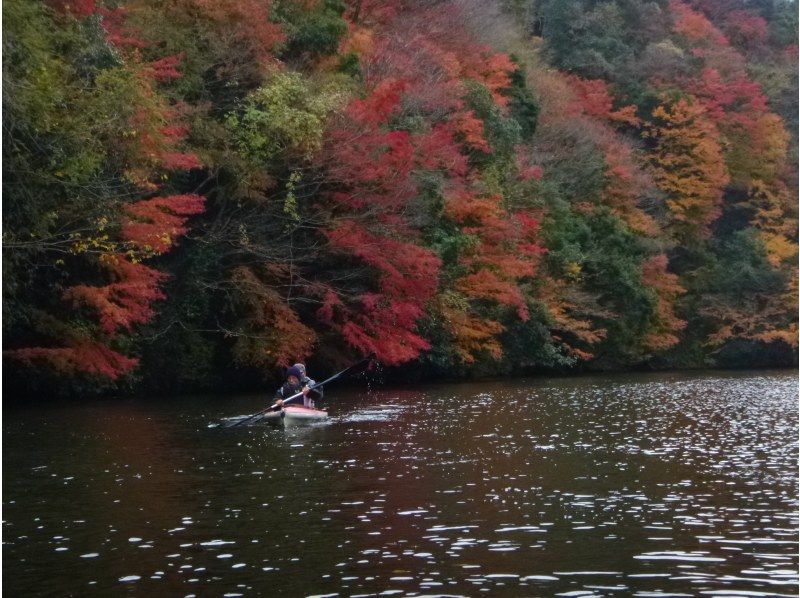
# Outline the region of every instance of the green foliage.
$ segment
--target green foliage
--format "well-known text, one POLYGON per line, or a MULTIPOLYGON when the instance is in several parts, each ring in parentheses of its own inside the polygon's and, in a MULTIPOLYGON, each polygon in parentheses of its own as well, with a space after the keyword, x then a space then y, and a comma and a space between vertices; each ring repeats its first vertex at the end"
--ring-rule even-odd
POLYGON ((615 216, 604 207, 587 216, 564 210, 557 212, 546 228, 548 240, 547 264, 550 272, 559 278, 578 282, 589 292, 596 295, 599 306, 608 311, 600 323, 610 331, 600 350, 606 365, 623 363, 640 358, 640 346, 652 320, 656 307, 655 297, 642 281, 642 260, 650 253, 641 238, 634 234, 615 216))
POLYGON ((540 18, 544 24, 542 34, 555 63, 564 70, 577 72, 588 78, 599 78, 614 79, 616 73, 625 67, 633 56, 633 49, 629 46, 630 38, 623 12, 616 2, 605 2, 597 3, 584 0, 548 0, 542 3, 540 18))
POLYGON ((509 106, 511 115, 514 119, 519 124, 521 141, 530 141, 536 129, 539 112, 539 107, 530 89, 527 84, 526 76, 521 66, 512 73, 511 78, 512 85, 506 94, 512 99, 509 106))
POLYGON ((342 0, 323 0, 312 11, 307 11, 298 6, 296 2, 281 2, 276 8, 280 19, 288 36, 283 53, 282 58, 289 60, 298 58, 304 55, 317 56, 324 56, 336 54, 340 40, 347 30, 347 23, 343 17, 346 6, 342 0))
POLYGON ((351 77, 356 78, 360 77, 361 74, 359 56, 352 51, 341 56, 339 62, 338 70, 342 73, 351 77))
POLYGON ((769 0, 766 4, 765 10, 768 14, 769 18, 768 24, 770 37, 775 45, 786 46, 798 43, 798 4, 797 0, 769 0))
POLYGON ((695 273, 693 277, 694 290, 703 293, 723 294, 735 301, 743 301, 746 297, 756 293, 761 294, 778 294, 785 284, 784 275, 769 264, 765 250, 756 230, 750 228, 734 232, 728 236, 720 239, 713 244, 709 262, 695 273))
POLYGON ((298 155, 307 159, 321 147, 327 116, 342 105, 347 96, 338 85, 330 84, 318 87, 300 73, 286 71, 277 73, 260 88, 248 95, 239 111, 228 116, 227 125, 241 153, 256 163, 265 164, 287 154, 298 155))
MULTIPOLYGON (((523 58, 509 74, 504 56, 484 73, 474 56, 489 56, 463 22, 481 19, 481 10, 461 12, 463 3, 392 3, 375 11, 339 0, 247 2, 126 2, 122 27, 137 39, 131 47, 115 45, 100 13, 77 17, 38 0, 9 0, 3 4, 4 201, 3 324, 7 347, 44 347, 56 332, 90 340, 97 331, 87 311, 73 310, 69 326, 53 315, 69 307, 61 295, 70 285, 108 283, 96 260, 131 218, 123 205, 164 193, 205 195, 208 212, 196 218, 192 234, 173 254, 161 256, 157 267, 170 275, 158 317, 136 333, 113 339, 113 347, 143 360, 139 375, 125 384, 175 392, 224 384, 238 345, 258 357, 261 370, 241 368, 235 376, 254 381, 275 364, 274 344, 299 353, 313 343, 293 343, 305 333, 324 355, 345 355, 325 326, 344 317, 384 315, 381 330, 396 330, 397 317, 427 352, 403 374, 458 377, 598 367, 734 365, 790 363, 792 325, 796 200, 791 172, 797 157, 797 68, 786 47, 797 43, 796 0, 732 3, 767 20, 769 35, 759 47, 743 43, 709 49, 674 31, 675 11, 666 0, 502 0, 501 5, 541 41, 506 30, 493 51, 512 46, 523 58), (653 111, 682 97, 699 106, 709 129, 690 128, 700 143, 719 142, 732 183, 719 182, 720 204, 697 242, 682 245, 667 232, 668 198, 654 186, 647 156, 665 139, 642 134, 653 129, 653 111), (409 277, 397 269, 412 268, 383 246, 419 251, 436 275, 409 277), (405 288, 393 311, 367 290, 383 284, 405 288), (751 314, 754 321, 749 336, 719 329, 751 314), (347 256, 330 248, 365 222, 371 235, 350 235, 347 256), (518 261, 512 236, 522 230, 530 262, 518 261), (155 77, 152 65, 165 58, 176 60, 172 74, 155 77), (459 288, 459 281, 482 269, 490 276, 459 288), (176 173, 159 159, 166 153, 185 168, 176 173), (654 330, 662 334, 659 350, 647 343, 654 330), (432 298, 413 303, 420 285, 432 298), (476 355, 466 364, 461 341, 476 355), (773 330, 756 318, 780 322, 773 330), (355 24, 347 7, 361 12, 355 24)), ((706 7, 706 31, 728 27, 727 15, 707 8, 720 2, 697 0, 686 10, 706 7)), ((74 385, 80 392, 111 388, 91 381, 74 385)), ((667 156, 670 168, 686 158, 681 148, 667 156)), ((55 386, 60 380, 47 374, 38 380, 55 386)))
MULTIPOLYGON (((485 136, 492 150, 487 159, 508 161, 513 154, 515 146, 522 141, 522 125, 514 118, 506 117, 501 110, 495 103, 490 93, 483 85, 469 81, 467 85, 466 103, 484 123, 485 136)), ((477 160, 483 159, 476 155, 477 160)))
POLYGON ((515 371, 560 370, 565 370, 575 365, 576 361, 574 357, 566 356, 553 342, 550 331, 551 323, 545 306, 535 301, 529 301, 528 306, 531 317, 526 321, 516 320, 510 323, 503 335, 503 343, 505 350, 505 358, 515 371))

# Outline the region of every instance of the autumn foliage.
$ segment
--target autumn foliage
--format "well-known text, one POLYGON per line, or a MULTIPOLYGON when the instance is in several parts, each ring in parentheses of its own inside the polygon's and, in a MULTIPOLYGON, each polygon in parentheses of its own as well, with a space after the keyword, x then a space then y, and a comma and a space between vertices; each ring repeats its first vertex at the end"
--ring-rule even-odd
POLYGON ((170 375, 166 354, 198 389, 233 378, 258 382, 300 359, 326 367, 370 352, 400 373, 419 363, 425 375, 502 374, 519 371, 747 363, 753 356, 797 357, 796 30, 787 7, 729 0, 472 2, 204 0, 126 1, 119 3, 9 0, 4 6, 4 160, 4 353, 30 382, 42 368, 99 388, 110 382, 154 385, 170 375))
POLYGON ((657 146, 652 156, 654 178, 659 187, 668 194, 667 204, 678 235, 684 240, 690 240, 708 234, 710 225, 719 217, 724 187, 729 181, 723 158, 717 128, 707 116, 703 106, 682 99, 671 106, 660 106, 653 111, 653 122, 646 135, 656 140, 657 146))

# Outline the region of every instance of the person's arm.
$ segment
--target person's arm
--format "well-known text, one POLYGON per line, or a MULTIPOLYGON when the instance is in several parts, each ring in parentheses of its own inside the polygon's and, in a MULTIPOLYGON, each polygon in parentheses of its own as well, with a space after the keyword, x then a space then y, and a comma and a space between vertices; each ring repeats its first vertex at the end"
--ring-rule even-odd
MULTIPOLYGON (((321 400, 323 397, 323 387, 318 388, 310 389, 308 395, 312 395, 309 397, 315 400, 321 400)), ((317 383, 314 380, 307 377, 305 381, 305 386, 311 387, 317 383)))
POLYGON ((284 388, 282 385, 275 393, 274 397, 274 401, 276 405, 274 409, 275 410, 282 408, 283 404, 284 392, 284 388))

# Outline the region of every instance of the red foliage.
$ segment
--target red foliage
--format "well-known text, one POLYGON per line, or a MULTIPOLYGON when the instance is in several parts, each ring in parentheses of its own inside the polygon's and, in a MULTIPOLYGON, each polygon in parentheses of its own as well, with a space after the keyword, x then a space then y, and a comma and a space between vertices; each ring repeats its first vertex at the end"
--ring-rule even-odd
POLYGON ((221 37, 228 36, 241 46, 243 50, 249 50, 255 59, 268 65, 276 62, 271 52, 286 39, 280 25, 270 20, 271 0, 172 0, 175 10, 188 14, 193 21, 207 21, 209 26, 221 37))
POLYGON ((130 243, 139 250, 151 251, 156 254, 164 253, 172 247, 176 237, 183 235, 187 230, 185 224, 189 216, 202 213, 204 209, 205 197, 193 194, 159 197, 142 201, 126 206, 125 210, 130 217, 123 220, 122 229, 122 236, 124 240, 130 243))
POLYGON ((363 99, 356 99, 349 104, 345 112, 346 116, 354 122, 366 126, 375 128, 379 125, 386 123, 391 116, 399 111, 401 94, 408 85, 406 81, 399 79, 388 79, 381 82, 363 99))
POLYGON ((380 274, 380 289, 393 297, 417 298, 422 305, 436 291, 438 271, 441 264, 440 260, 432 251, 411 243, 398 241, 388 237, 371 234, 352 221, 345 221, 336 228, 327 232, 327 236, 334 249, 354 256, 376 269, 380 274))
POLYGON ((159 129, 159 133, 162 135, 164 139, 171 143, 177 143, 183 140, 188 133, 188 127, 181 125, 167 125, 159 129))
POLYGON ((183 75, 177 69, 185 57, 184 53, 174 55, 165 57, 150 63, 145 67, 145 71, 155 80, 159 82, 163 82, 179 78, 183 75))
POLYGON ((691 43, 696 45, 727 46, 728 40, 703 14, 692 9, 681 0, 670 0, 669 4, 674 20, 674 31, 683 36, 691 43))
POLYGON ((63 14, 69 14, 77 18, 83 18, 94 14, 96 8, 95 4, 95 0, 47 0, 47 4, 56 11, 63 14))
POLYGON ((167 151, 160 154, 161 166, 166 170, 189 170, 201 168, 202 164, 197 156, 193 153, 171 152, 167 151))
POLYGON ((544 169, 540 166, 532 166, 521 170, 519 174, 520 179, 525 180, 529 180, 533 179, 538 181, 542 178, 544 174, 544 169))
POLYGON ((326 233, 333 251, 352 258, 369 267, 378 277, 371 290, 357 294, 343 293, 329 287, 325 288, 323 305, 318 311, 318 317, 338 331, 350 346, 365 352, 374 351, 384 363, 397 364, 416 358, 429 344, 416 333, 417 320, 424 315, 426 303, 435 295, 441 261, 434 253, 415 244, 415 235, 405 215, 408 203, 416 194, 416 182, 411 175, 413 168, 421 162, 430 160, 419 148, 428 150, 437 143, 444 147, 452 137, 441 129, 422 135, 413 135, 407 131, 390 129, 389 122, 399 113, 407 82, 392 77, 377 82, 364 98, 355 100, 346 108, 337 126, 329 132, 324 153, 330 179, 338 189, 330 194, 334 207, 345 207, 348 219, 334 223, 326 233))
POLYGON ((617 111, 613 111, 613 100, 608 88, 608 84, 602 80, 585 80, 575 76, 570 76, 569 80, 576 95, 576 100, 567 106, 567 112, 575 114, 583 113, 599 119, 625 123, 637 127, 641 124, 636 114, 636 106, 626 106, 617 111))
POLYGON ((131 262, 123 255, 107 255, 101 263, 107 268, 116 281, 104 286, 77 285, 69 288, 64 292, 64 298, 72 301, 75 306, 85 305, 95 311, 100 321, 101 330, 111 336, 120 328, 130 331, 133 325, 147 322, 154 314, 151 303, 165 297, 158 285, 167 277, 163 273, 138 263, 131 262))
MULTIPOLYGON (((153 303, 164 298, 160 285, 168 276, 139 262, 142 258, 166 252, 186 230, 187 217, 204 211, 204 197, 193 194, 153 198, 122 206, 120 239, 112 240, 98 232, 99 246, 113 246, 116 242, 125 253, 106 253, 100 256, 98 266, 111 281, 104 285, 72 284, 61 295, 77 308, 86 308, 98 321, 94 330, 88 331, 85 319, 76 324, 67 320, 62 329, 49 332, 50 340, 58 340, 60 347, 35 347, 16 350, 8 354, 26 363, 43 362, 60 371, 71 374, 86 373, 102 376, 113 380, 134 368, 137 362, 110 349, 107 345, 122 331, 130 332, 134 326, 149 321, 154 315, 153 303)), ((147 190, 156 189, 163 170, 188 170, 202 166, 194 154, 179 151, 178 145, 189 131, 177 119, 181 106, 170 107, 165 97, 158 93, 155 84, 172 80, 181 76, 178 68, 184 57, 182 53, 147 62, 142 61, 141 50, 152 47, 129 17, 145 7, 139 3, 113 9, 98 9, 108 42, 121 52, 123 64, 136 86, 131 94, 132 113, 125 136, 119 139, 119 157, 127 180, 147 190)), ((73 4, 54 0, 62 11, 77 16, 90 13, 94 8, 93 0, 79 0, 73 4)), ((253 21, 251 25, 261 31, 274 31, 278 26, 253 21)), ((250 14, 266 16, 268 3, 253 0, 262 11, 250 14)), ((223 0, 213 2, 216 11, 228 4, 223 0)), ((248 2, 233 2, 236 11, 246 6, 248 2)), ((272 36, 271 47, 282 37, 272 36)))
POLYGON ((488 48, 475 47, 460 56, 463 76, 477 81, 486 87, 490 92, 496 104, 503 107, 507 106, 511 98, 502 93, 511 86, 511 74, 518 68, 506 53, 494 53, 488 48))
POLYGON ((37 363, 44 363, 57 372, 66 375, 73 376, 82 373, 99 376, 113 381, 133 370, 138 364, 138 359, 126 357, 103 344, 86 340, 73 342, 69 347, 52 348, 38 347, 4 351, 4 355, 12 358, 24 364, 33 365, 37 363))
POLYGON ((414 136, 414 144, 417 150, 416 163, 419 168, 429 170, 441 170, 458 180, 467 175, 468 171, 468 159, 460 150, 459 145, 454 138, 453 128, 451 123, 434 126, 430 133, 414 136))
MULTIPOLYGON (((527 318, 527 307, 518 281, 534 274, 542 249, 538 243, 538 221, 528 214, 516 218, 502 207, 500 196, 478 197, 470 192, 480 176, 469 169, 469 151, 489 151, 482 120, 465 108, 466 78, 485 85, 497 106, 506 108, 511 74, 517 67, 506 54, 494 54, 487 48, 476 46, 463 29, 452 27, 460 9, 453 4, 409 11, 400 19, 381 20, 375 35, 354 27, 368 93, 351 103, 327 136, 324 153, 335 214, 343 210, 348 220, 335 220, 326 234, 333 250, 365 264, 376 278, 362 282, 362 291, 346 293, 328 286, 319 296, 324 299, 317 316, 340 332, 347 343, 364 351, 371 350, 391 364, 415 359, 428 345, 415 331, 428 303, 445 318, 465 361, 473 351, 484 350, 499 356, 500 347, 496 337, 504 327, 479 315, 478 306, 487 300, 516 308, 519 317, 527 318), (466 272, 444 292, 460 294, 475 307, 431 302, 439 286, 440 259, 431 251, 419 246, 414 224, 429 217, 414 212, 418 193, 416 171, 435 171, 443 181, 446 200, 445 214, 477 240, 476 246, 459 259, 466 272), (415 115, 428 126, 397 130, 406 113, 415 115)), ((542 169, 533 165, 519 171, 522 178, 540 178, 542 169)))
POLYGON ((378 206, 390 211, 403 206, 413 194, 416 188, 409 175, 413 167, 415 151, 410 134, 405 131, 393 131, 381 126, 399 109, 400 91, 404 87, 404 82, 392 80, 380 85, 363 99, 353 101, 346 110, 340 125, 329 133, 327 148, 329 171, 332 180, 340 182, 347 190, 337 192, 332 196, 340 203, 357 209, 370 205, 378 206))
POLYGON ((478 118, 472 110, 467 112, 457 112, 451 119, 455 129, 463 139, 463 143, 472 149, 478 150, 486 153, 490 152, 490 147, 484 136, 484 122, 478 118))
POLYGON ((113 45, 123 49, 137 48, 141 49, 150 46, 147 42, 140 37, 141 33, 140 29, 127 24, 128 9, 125 7, 120 7, 113 9, 109 9, 102 7, 96 10, 102 16, 102 25, 106 32, 108 41, 113 45))
POLYGON ((761 17, 748 12, 744 10, 735 10, 728 13, 725 23, 725 29, 730 39, 735 43, 741 46, 753 46, 762 43, 766 40, 768 32, 767 22, 761 17))
POLYGON ((762 113, 767 111, 767 100, 760 85, 749 80, 745 77, 740 77, 733 80, 725 80, 716 68, 705 68, 697 79, 687 82, 687 88, 702 101, 708 115, 717 121, 721 121, 727 117, 738 118, 732 114, 739 114, 738 120, 746 125, 749 116, 755 113, 762 113))
POLYGON ((415 244, 373 234, 351 221, 346 221, 326 234, 334 251, 357 258, 371 267, 379 274, 378 293, 364 293, 348 306, 334 290, 328 288, 322 308, 317 312, 320 319, 331 324, 340 331, 346 342, 355 348, 367 352, 374 351, 383 362, 393 365, 416 358, 421 350, 429 348, 427 342, 415 332, 417 320, 424 314, 425 305, 434 295, 438 282, 438 273, 441 263, 434 253, 415 244))

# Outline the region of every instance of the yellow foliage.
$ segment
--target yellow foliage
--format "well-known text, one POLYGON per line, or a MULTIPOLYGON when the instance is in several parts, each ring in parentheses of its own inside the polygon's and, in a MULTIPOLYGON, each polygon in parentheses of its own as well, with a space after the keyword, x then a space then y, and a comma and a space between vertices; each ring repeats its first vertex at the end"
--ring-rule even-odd
POLYGON ((723 190, 730 180, 723 160, 718 131, 700 104, 681 99, 670 106, 661 105, 653 111, 654 121, 648 125, 645 135, 655 140, 656 148, 650 158, 655 183, 668 195, 667 203, 676 232, 682 238, 698 238, 707 234, 709 226, 719 216, 723 190))
POLYGON ((761 232, 760 235, 767 253, 767 258, 772 266, 777 267, 783 262, 791 258, 796 261, 798 250, 798 245, 781 234, 769 232, 761 232))
POLYGON ((470 316, 466 310, 466 301, 459 301, 453 298, 451 292, 439 299, 439 311, 447 324, 447 328, 453 338, 455 350, 460 359, 465 363, 474 363, 476 354, 486 351, 493 359, 499 359, 502 355, 502 349, 497 337, 506 328, 496 321, 470 316))

